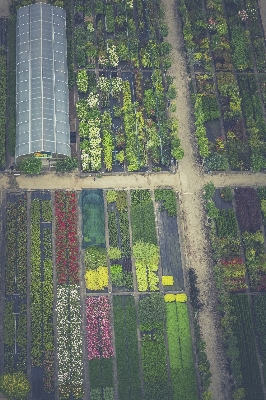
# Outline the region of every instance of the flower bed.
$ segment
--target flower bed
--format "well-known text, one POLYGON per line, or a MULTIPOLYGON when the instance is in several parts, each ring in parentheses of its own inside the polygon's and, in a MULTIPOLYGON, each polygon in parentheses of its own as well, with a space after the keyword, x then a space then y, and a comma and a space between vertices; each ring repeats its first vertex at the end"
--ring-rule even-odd
POLYGON ((31 349, 32 365, 37 367, 44 366, 44 390, 50 392, 54 390, 54 354, 53 349, 54 345, 53 324, 53 279, 51 231, 52 212, 51 201, 35 198, 31 204, 31 349), (41 231, 41 221, 51 222, 41 231))
POLYGON ((76 400, 83 396, 83 363, 82 340, 81 323, 79 285, 70 285, 66 286, 62 285, 57 287, 57 346, 58 368, 58 376, 60 399, 69 398, 71 392, 76 400))
POLYGON ((99 297, 87 297, 86 305, 87 327, 87 345, 89 361, 95 358, 109 358, 113 356, 112 336, 110 320, 110 304, 108 298, 104 296, 99 297))
POLYGON ((110 316, 110 304, 109 299, 105 296, 96 297, 88 296, 86 302, 86 314, 87 322, 86 326, 87 330, 87 346, 89 362, 90 382, 91 390, 90 394, 92 398, 99 399, 100 393, 104 393, 104 397, 112 400, 114 395, 113 386, 113 367, 112 365, 113 361, 112 357, 113 355, 112 334, 110 316))
POLYGON ((58 284, 76 284, 79 282, 78 271, 78 247, 77 224, 77 205, 75 192, 55 191, 55 218, 56 226, 55 230, 56 242, 56 258, 57 280, 58 284))

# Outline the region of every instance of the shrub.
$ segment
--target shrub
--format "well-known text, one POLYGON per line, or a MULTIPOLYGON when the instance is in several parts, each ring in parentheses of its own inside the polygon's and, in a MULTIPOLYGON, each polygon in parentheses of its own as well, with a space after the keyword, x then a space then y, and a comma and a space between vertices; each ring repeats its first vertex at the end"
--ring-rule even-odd
POLYGON ((67 157, 57 160, 56 165, 56 171, 59 172, 69 172, 76 168, 77 168, 78 164, 77 162, 77 158, 68 157, 67 155, 67 157))
POLYGON ((42 160, 33 156, 30 156, 30 157, 24 160, 20 163, 18 164, 17 168, 23 173, 32 175, 35 174, 39 174, 41 170, 42 166, 42 160))
POLYGON ((108 287, 108 268, 103 266, 101 266, 96 269, 87 271, 85 275, 84 274, 86 285, 86 287, 90 290, 102 290, 106 287, 108 287))
POLYGON ((215 205, 214 201, 211 200, 206 203, 206 207, 207 213, 209 217, 214 219, 218 217, 219 215, 219 210, 215 205))
POLYGON ((114 260, 122 258, 121 257, 121 250, 119 248, 115 247, 110 247, 108 251, 108 255, 110 259, 114 259, 114 260))
POLYGON ((111 264, 110 270, 111 268, 111 274, 112 284, 119 287, 124 285, 124 280, 122 268, 122 265, 116 264, 112 265, 111 264))
POLYGON ((211 182, 210 182, 206 184, 203 189, 204 189, 204 195, 203 195, 206 200, 211 200, 213 197, 215 193, 215 185, 211 182))
POLYGON ((100 266, 106 265, 107 264, 106 251, 104 248, 100 247, 88 247, 85 251, 85 266, 86 270, 95 269, 96 269, 100 266))
POLYGON ((117 198, 117 192, 114 190, 108 190, 106 194, 107 203, 115 202, 117 198))
POLYGON ((20 400, 26 399, 30 391, 30 384, 25 374, 20 372, 17 373, 9 374, 2 375, 0 378, 0 389, 9 399, 13 399, 20 400))
POLYGON ((221 170, 225 170, 229 169, 228 159, 227 158, 226 154, 214 153, 205 159, 205 164, 208 170, 213 171, 221 170))

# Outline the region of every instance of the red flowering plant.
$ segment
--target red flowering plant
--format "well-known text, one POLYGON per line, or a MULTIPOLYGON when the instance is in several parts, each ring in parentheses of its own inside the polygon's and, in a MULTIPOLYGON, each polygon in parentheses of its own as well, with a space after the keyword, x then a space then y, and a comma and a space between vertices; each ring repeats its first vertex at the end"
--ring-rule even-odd
POLYGON ((246 280, 246 267, 242 258, 238 257, 230 260, 226 260, 222 259, 218 265, 222 273, 225 287, 228 291, 232 293, 237 292, 243 292, 247 289, 246 280))
POLYGON ((75 193, 73 192, 55 191, 55 212, 56 228, 55 232, 56 238, 56 262, 57 278, 58 284, 76 284, 79 282, 78 271, 78 247, 77 224, 77 205, 75 193))

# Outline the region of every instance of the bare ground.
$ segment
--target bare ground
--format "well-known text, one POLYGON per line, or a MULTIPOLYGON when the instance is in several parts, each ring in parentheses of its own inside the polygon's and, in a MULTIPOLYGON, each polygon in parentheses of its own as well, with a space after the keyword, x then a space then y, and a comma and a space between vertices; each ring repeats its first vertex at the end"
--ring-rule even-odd
POLYGON ((10 14, 9 9, 10 3, 11 5, 11 0, 0 0, 0 17, 8 17, 10 14))

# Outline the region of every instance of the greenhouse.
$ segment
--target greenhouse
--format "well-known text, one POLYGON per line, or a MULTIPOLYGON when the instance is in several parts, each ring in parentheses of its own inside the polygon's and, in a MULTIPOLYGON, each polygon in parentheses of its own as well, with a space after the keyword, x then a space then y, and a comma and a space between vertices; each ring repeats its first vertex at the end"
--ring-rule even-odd
POLYGON ((31 154, 44 155, 49 154, 53 157, 70 156, 70 141, 68 85, 66 27, 66 15, 63 9, 46 4, 40 3, 22 7, 18 11, 17 16, 16 39, 16 156, 16 162, 31 154))

